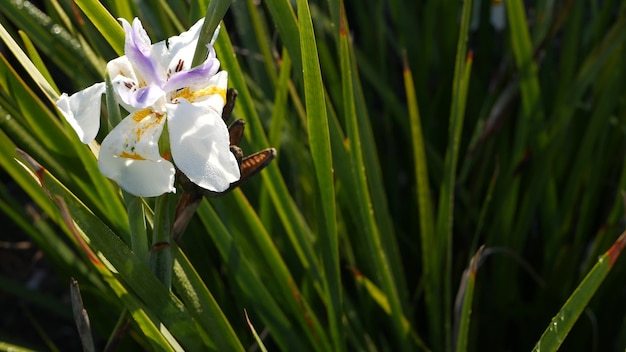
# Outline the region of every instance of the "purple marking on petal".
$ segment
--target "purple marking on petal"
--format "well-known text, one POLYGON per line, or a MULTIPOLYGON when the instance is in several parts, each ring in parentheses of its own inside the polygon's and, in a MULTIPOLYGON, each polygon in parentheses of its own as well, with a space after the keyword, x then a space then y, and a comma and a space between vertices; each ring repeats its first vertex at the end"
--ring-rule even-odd
POLYGON ((132 26, 124 19, 120 19, 125 31, 125 53, 128 59, 144 81, 149 84, 154 84, 162 86, 163 80, 159 74, 160 69, 157 62, 153 61, 150 56, 151 49, 151 43, 149 38, 142 26, 138 18, 134 18, 132 26))
POLYGON ((215 59, 209 59, 200 65, 193 68, 191 70, 174 73, 165 84, 163 88, 165 92, 172 92, 181 88, 190 87, 205 86, 212 76, 216 74, 220 66, 219 60, 215 59))
POLYGON ((132 95, 133 101, 129 104, 136 108, 141 109, 152 106, 160 99, 165 97, 165 93, 160 87, 153 85, 143 87, 135 91, 132 95))

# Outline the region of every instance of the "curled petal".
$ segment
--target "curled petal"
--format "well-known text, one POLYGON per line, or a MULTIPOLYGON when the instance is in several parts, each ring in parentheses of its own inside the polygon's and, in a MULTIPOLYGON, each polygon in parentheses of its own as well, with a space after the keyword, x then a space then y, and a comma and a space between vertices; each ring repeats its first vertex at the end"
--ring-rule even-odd
POLYGON ((165 102, 166 94, 159 86, 155 85, 141 86, 135 74, 133 67, 126 57, 124 56, 111 61, 107 65, 107 70, 112 78, 111 81, 115 90, 119 103, 128 111, 134 111, 138 109, 143 109, 151 106, 155 107, 162 106, 165 102))
POLYGON ((229 136, 227 128, 220 115, 214 110, 195 106, 185 100, 181 100, 178 104, 167 104, 168 118, 168 126, 172 156, 177 167, 193 182, 199 186, 210 191, 221 192, 225 190, 234 182, 240 179, 239 166, 229 147, 229 136))
POLYGON ((127 111, 132 111, 133 107, 129 103, 133 101, 133 95, 139 86, 139 81, 130 62, 128 60, 126 56, 122 56, 111 61, 107 65, 107 71, 111 79, 118 103, 122 105, 127 111))
POLYGON ((75 131, 83 143, 87 144, 94 140, 99 130, 100 118, 101 97, 105 90, 105 85, 102 81, 69 96, 65 93, 62 94, 56 103, 57 106, 65 118, 75 131))
POLYGON ((104 175, 118 183, 123 189, 135 195, 148 197, 155 196, 168 192, 175 192, 174 183, 175 171, 172 164, 160 156, 158 146, 158 141, 163 129, 164 115, 153 113, 149 110, 140 110, 130 115, 121 121, 107 136, 102 143, 99 156, 99 168, 104 175))
POLYGON ((215 30, 211 40, 209 44, 210 47, 212 47, 217 39, 218 36, 220 31, 221 25, 218 25, 215 30))
POLYGON ((169 80, 164 84, 164 91, 174 91, 186 87, 191 87, 206 86, 210 78, 216 74, 220 66, 220 61, 214 58, 208 58, 206 61, 190 70, 173 73, 169 80))

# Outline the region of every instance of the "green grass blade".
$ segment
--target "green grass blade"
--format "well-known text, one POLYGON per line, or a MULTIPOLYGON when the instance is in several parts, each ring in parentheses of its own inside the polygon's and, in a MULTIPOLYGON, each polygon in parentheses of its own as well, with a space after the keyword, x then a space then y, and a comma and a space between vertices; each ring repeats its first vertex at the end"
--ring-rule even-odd
MULTIPOLYGON (((279 216, 293 246, 303 266, 310 271, 311 277, 315 280, 320 280, 321 276, 317 259, 314 253, 312 242, 313 235, 303 216, 288 190, 283 177, 276 163, 272 163, 260 173, 263 183, 263 188, 267 190, 273 201, 273 205, 279 216)), ((223 68, 229 72, 229 84, 238 90, 239 94, 235 110, 239 116, 243 116, 248 126, 245 131, 245 136, 253 150, 259 150, 268 147, 269 143, 262 123, 254 107, 255 106, 242 71, 238 63, 232 46, 227 36, 219 36, 215 46, 223 68)))
POLYGON ((326 112, 325 97, 318 57, 317 46, 308 5, 305 0, 298 0, 298 13, 301 49, 303 69, 305 100, 310 148, 312 157, 316 172, 324 219, 323 231, 318 238, 321 250, 320 254, 324 268, 325 278, 324 282, 326 297, 326 306, 334 350, 341 351, 345 348, 342 337, 341 308, 341 280, 339 270, 339 257, 337 233, 335 195, 332 166, 332 160, 328 121, 326 112))
POLYGON ((271 118, 272 123, 268 134, 269 144, 275 147, 278 154, 280 151, 280 141, 282 129, 288 112, 287 109, 287 103, 290 80, 290 74, 292 67, 292 63, 291 58, 286 50, 284 50, 281 59, 280 73, 277 79, 277 90, 275 94, 274 109, 271 118))
MULTIPOLYGON (((300 293, 292 280, 285 280, 283 274, 279 272, 271 280, 279 280, 279 286, 275 281, 271 284, 264 282, 248 258, 257 254, 251 253, 249 257, 243 250, 247 247, 241 243, 250 240, 245 238, 237 239, 226 227, 213 208, 209 206, 207 202, 202 202, 198 208, 198 213, 207 231, 211 236, 222 258, 232 273, 232 277, 241 292, 242 297, 249 303, 248 311, 253 314, 258 314, 273 333, 273 337, 282 350, 299 350, 305 347, 304 343, 308 340, 307 346, 317 351, 325 351, 330 349, 330 345, 323 334, 316 334, 320 331, 319 324, 313 316, 308 320, 310 308, 300 306, 303 301, 300 293), (296 333, 302 327, 306 333, 306 338, 296 333), (279 289, 280 296, 271 293, 275 289, 279 289), (291 315, 287 316, 287 311, 296 314, 295 318, 291 315), (313 322, 313 331, 307 323, 313 322)), ((241 218, 249 220, 245 215, 240 214, 241 218)), ((267 237, 266 233, 259 237, 267 237)), ((265 248, 260 249, 265 252, 265 248)))
POLYGON ((51 86, 43 75, 39 71, 26 54, 22 50, 9 34, 1 23, 0 25, 0 37, 4 42, 5 44, 22 65, 28 73, 39 86, 48 96, 52 101, 58 99, 58 92, 51 86))
MULTIPOLYGON (((355 276, 356 282, 360 285, 362 285, 371 297, 380 307, 383 311, 389 315, 392 315, 392 309, 387 296, 379 287, 366 277, 355 271, 355 276)), ((410 333, 411 327, 409 322, 404 315, 401 316, 402 324, 402 333, 407 335, 410 333)))
POLYGON ((124 32, 121 26, 115 18, 99 1, 89 0, 78 0, 74 2, 86 15, 99 31, 116 53, 121 56, 124 55, 124 32))
POLYGON ((178 246, 174 246, 173 250, 174 262, 173 273, 174 271, 173 282, 174 286, 179 295, 194 317, 211 338, 214 345, 212 348, 218 351, 243 351, 245 350, 227 319, 213 296, 202 281, 196 270, 178 246))
MULTIPOLYGON (((19 6, 17 1, 5 1, 0 3, 0 10, 15 24, 31 38, 41 52, 45 54, 49 60, 67 72, 73 72, 78 81, 84 82, 83 77, 91 77, 100 71, 94 65, 94 59, 90 57, 88 48, 84 47, 77 41, 61 26, 45 13, 28 1, 28 6, 19 6)), ((23 61, 21 57, 19 61, 23 61)))
MULTIPOLYGON (((185 347, 195 349, 205 344, 201 340, 207 336, 201 331, 197 329, 195 321, 179 300, 166 289, 149 270, 142 259, 135 256, 125 244, 98 219, 72 194, 51 175, 34 164, 34 174, 41 181, 47 192, 55 197, 60 197, 68 209, 67 218, 71 213, 72 221, 64 220, 67 225, 75 223, 82 233, 84 238, 95 251, 100 254, 99 258, 93 257, 92 261, 101 261, 110 266, 110 270, 116 273, 116 279, 124 282, 143 302, 147 304, 180 341, 185 347)), ((129 311, 133 312, 132 307, 128 307, 129 311)))
POLYGON ((404 349, 408 348, 408 336, 403 319, 403 311, 398 292, 398 286, 391 268, 389 258, 390 254, 382 243, 381 238, 384 234, 379 230, 374 214, 372 197, 369 191, 361 139, 355 103, 354 76, 352 69, 353 60, 347 34, 348 29, 344 21, 340 30, 340 54, 343 98, 348 135, 352 160, 351 159, 353 178, 357 197, 354 201, 365 231, 367 247, 376 270, 377 278, 387 297, 390 308, 389 312, 398 344, 404 349))
POLYGON ((455 67, 452 89, 452 99, 450 111, 449 130, 449 136, 445 159, 444 174, 441 186, 437 219, 437 233, 438 241, 435 252, 438 272, 433 273, 435 280, 434 286, 440 290, 439 294, 434 296, 442 300, 433 304, 429 311, 429 322, 433 327, 431 335, 434 350, 451 350, 452 328, 451 324, 452 258, 452 228, 454 216, 454 194, 459 151, 465 113, 465 108, 472 60, 472 56, 467 54, 467 43, 472 5, 472 1, 465 1, 462 8, 461 21, 458 37, 455 67))
MULTIPOLYGON (((56 199, 65 223, 75 240, 79 242, 80 246, 88 257, 93 267, 109 285, 115 294, 120 298, 135 320, 139 327, 148 339, 154 349, 158 351, 183 351, 178 343, 161 324, 151 317, 143 303, 130 294, 124 286, 115 276, 111 270, 98 257, 88 246, 84 239, 87 237, 85 233, 73 220, 68 207, 64 200, 58 195, 56 199)), ((111 264, 102 257, 101 257, 106 263, 111 264)), ((40 174, 41 178, 45 176, 40 174)))
MULTIPOLYGON (((398 234, 394 224, 394 219, 392 215, 388 198, 388 194, 379 156, 381 146, 377 142, 376 136, 378 132, 372 123, 376 118, 371 112, 369 106, 370 102, 366 95, 359 75, 361 68, 357 69, 357 62, 362 62, 356 58, 356 49, 351 45, 353 72, 353 81, 355 105, 357 116, 358 132, 360 136, 363 160, 363 164, 366 171, 368 187, 377 225, 381 234, 398 234)), ((409 296, 407 287, 406 276, 398 243, 400 236, 381 235, 380 240, 387 257, 400 302, 403 310, 409 310, 409 296)), ((385 101, 384 105, 389 105, 390 110, 400 110, 389 101, 385 101)), ((402 111, 401 116, 405 116, 406 112, 402 111)), ((396 96, 390 90, 391 96, 396 96)), ((406 131, 407 139, 410 134, 406 131)), ((400 100, 394 99, 394 103, 400 100)), ((405 133, 403 128, 401 133, 405 133)))
POLYGON ((20 110, 23 123, 33 132, 35 138, 50 151, 58 155, 66 155, 73 150, 73 148, 62 128, 61 124, 52 113, 20 77, 18 73, 11 68, 3 56, 0 59, 0 69, 5 73, 0 79, 0 86, 6 91, 10 92, 9 98, 15 108, 20 110))
POLYGON ((79 286, 78 281, 71 277, 70 284, 70 299, 72 306, 72 310, 75 322, 76 322, 79 333, 79 335, 84 351, 89 352, 95 352, 95 348, 91 326, 88 314, 84 307, 83 301, 79 286))
POLYGON ((128 20, 133 18, 135 13, 137 13, 136 7, 134 6, 132 2, 121 0, 112 0, 110 2, 111 12, 116 14, 118 17, 127 19, 128 20))
POLYGON ((412 74, 409 64, 405 55, 404 60, 404 80, 407 99, 411 131, 416 182, 417 186, 417 201, 419 213, 420 233, 420 237, 422 252, 422 270, 424 277, 426 307, 434 306, 437 299, 435 296, 439 295, 435 280, 433 276, 437 270, 436 256, 433 256, 436 242, 435 221, 430 187, 424 137, 422 131, 422 126, 412 74))
POLYGON ((622 251, 626 243, 626 233, 624 231, 609 250, 601 256, 596 264, 585 277, 552 320, 533 349, 535 352, 556 351, 560 346, 597 290, 604 280, 622 251))
POLYGON ((192 64, 192 67, 197 66, 203 62, 207 56, 209 50, 208 45, 210 42, 217 27, 228 9, 232 0, 214 0, 210 2, 205 15, 206 19, 203 23, 196 47, 192 64))
POLYGON ((472 307, 476 275, 484 247, 482 245, 471 260, 468 268, 464 270, 455 306, 455 317, 457 317, 455 327, 454 341, 455 341, 454 347, 456 352, 462 352, 467 351, 469 329, 470 325, 470 319, 472 307))
POLYGON ((71 185, 75 192, 86 197, 88 203, 103 214, 108 213, 111 217, 105 217, 122 235, 127 233, 128 224, 124 220, 126 216, 122 205, 118 198, 106 197, 114 192, 114 188, 108 180, 99 172, 95 158, 78 139, 73 131, 66 131, 67 123, 64 127, 55 114, 37 96, 8 64, 3 57, 0 57, 0 67, 6 68, 6 75, 0 77, 0 87, 11 92, 10 98, 11 102, 6 104, 14 118, 7 117, 3 122, 7 132, 11 133, 13 139, 19 143, 19 147, 29 152, 36 152, 38 157, 44 157, 43 164, 62 179, 65 184, 71 185), (102 203, 102 199, 110 200, 102 203), (94 183, 100 186, 93 187, 94 183))
POLYGON ((35 352, 36 350, 29 349, 29 348, 9 343, 10 342, 0 341, 0 350, 3 351, 24 352, 35 352))
POLYGON ((262 352, 267 352, 267 348, 265 346, 263 342, 257 333, 256 330, 250 320, 247 313, 245 311, 246 321, 259 347, 262 352))
POLYGON ((520 75, 520 85, 523 116, 517 126, 516 135, 520 137, 516 141, 516 147, 514 151, 514 155, 517 161, 527 146, 526 142, 536 143, 541 141, 532 137, 536 134, 531 132, 528 128, 535 126, 544 120, 544 112, 541 100, 541 91, 537 73, 538 72, 537 65, 534 60, 534 53, 531 40, 523 2, 520 0, 514 0, 506 3, 507 18, 509 22, 510 36, 515 61, 520 75), (527 140, 530 136, 531 140, 527 140))
POLYGON ((55 92, 58 92, 59 90, 53 80, 51 75, 33 43, 28 36, 24 32, 19 32, 20 36, 25 47, 25 49, 28 53, 28 57, 36 68, 38 72, 42 75, 45 80, 55 92))
POLYGON ((269 1, 265 3, 270 13, 273 18, 285 47, 293 60, 294 70, 296 72, 301 72, 302 64, 301 57, 301 49, 299 33, 296 17, 289 1, 287 0, 278 0, 276 1, 269 1))
MULTIPOLYGON (((273 242, 269 233, 265 230, 263 225, 248 201, 244 196, 242 192, 238 191, 234 193, 234 199, 237 204, 238 208, 236 213, 243 218, 248 225, 249 229, 256 232, 253 242, 242 238, 237 242, 241 249, 245 248, 244 241, 249 242, 254 245, 249 250, 248 256, 252 258, 252 252, 256 252, 263 256, 263 260, 267 266, 266 272, 272 272, 273 276, 276 281, 271 285, 281 290, 282 302, 288 302, 291 310, 293 314, 306 316, 307 320, 299 318, 299 322, 307 331, 311 330, 311 334, 308 338, 314 338, 319 341, 316 343, 322 348, 328 349, 330 345, 327 339, 327 334, 322 327, 315 313, 306 300, 297 298, 304 295, 296 285, 288 266, 277 250, 273 242)), ((324 295, 324 288, 317 281, 313 281, 320 296, 324 295)))

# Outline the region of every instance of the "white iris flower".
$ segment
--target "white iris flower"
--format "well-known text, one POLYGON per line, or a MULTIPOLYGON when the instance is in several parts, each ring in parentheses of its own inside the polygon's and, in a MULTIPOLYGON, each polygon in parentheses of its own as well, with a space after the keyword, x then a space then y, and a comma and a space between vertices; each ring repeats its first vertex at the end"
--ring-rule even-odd
MULTIPOLYGON (((191 64, 203 20, 198 22, 186 32, 153 45, 138 19, 134 19, 132 26, 125 20, 120 19, 126 34, 125 55, 109 62, 106 67, 113 83, 117 101, 130 113, 103 140, 100 148, 98 164, 102 173, 119 184, 124 190, 137 196, 151 197, 174 191, 175 168, 169 157, 160 153, 158 143, 166 121, 168 130, 172 161, 192 182, 205 189, 221 193, 240 178, 240 170, 234 155, 230 152, 228 130, 221 116, 225 101, 228 77, 226 71, 218 72, 220 65, 212 45, 219 31, 219 26, 209 46, 209 55, 201 65, 191 68, 191 64)), ((105 90, 104 82, 100 82, 70 96, 64 93, 56 103, 83 143, 89 143, 95 139, 99 129, 101 96, 105 90)))

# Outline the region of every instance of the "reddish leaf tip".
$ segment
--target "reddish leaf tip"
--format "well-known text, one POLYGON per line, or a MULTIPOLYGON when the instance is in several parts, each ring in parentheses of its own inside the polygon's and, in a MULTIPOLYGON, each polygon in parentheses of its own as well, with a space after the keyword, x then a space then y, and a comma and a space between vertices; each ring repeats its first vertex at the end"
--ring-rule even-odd
POLYGON ((361 279, 363 275, 362 274, 359 270, 353 267, 349 266, 346 268, 351 271, 355 277, 357 279, 361 279))
POLYGON ((345 37, 347 35, 346 32, 346 26, 347 28, 345 21, 346 21, 345 14, 345 10, 342 3, 340 7, 340 29, 339 27, 341 37, 345 37))
POLYGON ((407 54, 406 49, 403 49, 402 53, 403 69, 403 70, 405 74, 411 72, 407 54))
POLYGON ((606 253, 608 255, 610 263, 610 267, 612 268, 615 262, 621 253, 623 249, 626 244, 626 231, 624 231, 606 253))
POLYGON ((19 156, 25 161, 26 161, 33 171, 37 177, 41 185, 45 184, 43 183, 44 178, 46 169, 32 157, 29 154, 22 150, 18 148, 16 151, 19 156))
POLYGON ((472 258, 470 262, 469 269, 469 273, 474 279, 478 269, 478 265, 479 265, 482 254, 485 247, 483 244, 478 250, 474 256, 472 258))

